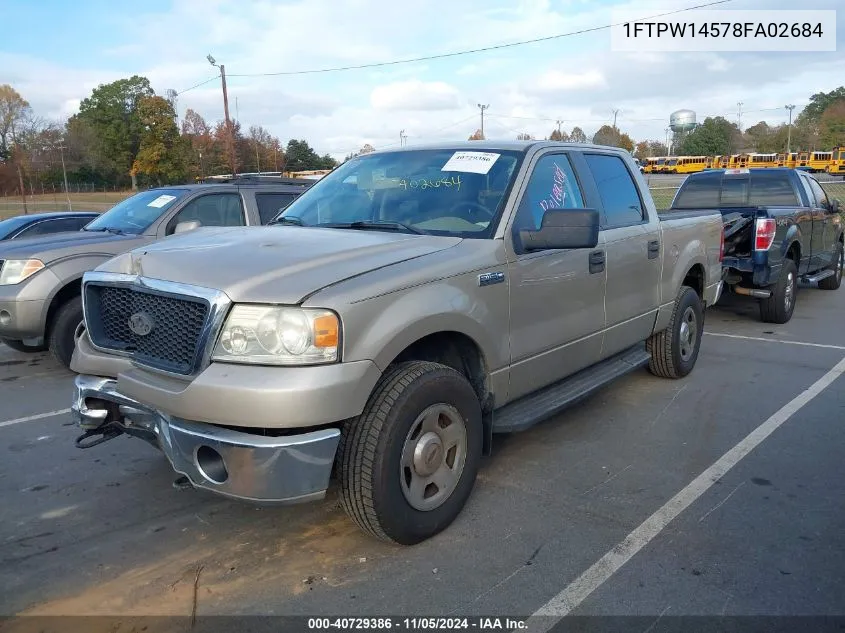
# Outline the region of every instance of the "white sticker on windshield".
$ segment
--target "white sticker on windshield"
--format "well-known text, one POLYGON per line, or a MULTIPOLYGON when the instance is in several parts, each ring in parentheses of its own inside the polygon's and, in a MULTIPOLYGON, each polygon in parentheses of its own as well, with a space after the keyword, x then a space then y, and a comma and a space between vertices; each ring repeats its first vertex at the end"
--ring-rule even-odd
POLYGON ((469 151, 457 151, 453 155, 442 168, 441 171, 453 171, 482 174, 487 174, 500 155, 496 153, 469 151))
POLYGON ((160 208, 164 206, 176 198, 176 196, 168 195, 161 195, 149 203, 148 202, 148 207, 160 208))

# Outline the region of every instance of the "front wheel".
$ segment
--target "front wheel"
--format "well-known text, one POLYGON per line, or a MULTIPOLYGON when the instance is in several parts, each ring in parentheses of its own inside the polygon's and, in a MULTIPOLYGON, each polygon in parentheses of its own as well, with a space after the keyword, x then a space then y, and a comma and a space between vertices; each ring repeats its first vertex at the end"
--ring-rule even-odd
POLYGON ((785 259, 778 280, 773 289, 770 297, 760 300, 760 313, 762 322, 781 324, 787 323, 791 318, 794 310, 798 288, 798 274, 795 262, 790 259, 785 259))
POLYGON ((651 336, 646 342, 646 350, 650 354, 649 369, 654 375, 666 378, 680 378, 689 374, 694 367, 698 356, 703 329, 704 313, 702 302, 698 294, 693 288, 682 286, 678 293, 668 327, 660 332, 651 336))
POLYGON ((834 261, 829 268, 833 270, 834 274, 819 281, 818 285, 820 289, 829 290, 835 290, 839 288, 841 284, 843 271, 843 264, 845 264, 845 253, 842 242, 837 242, 836 248, 834 254, 834 261))
POLYGON ((481 410, 475 391, 464 376, 451 368, 437 363, 414 361, 400 364, 388 371, 379 381, 361 415, 347 423, 342 431, 338 467, 341 503, 349 516, 366 532, 382 540, 405 545, 413 545, 433 536, 448 527, 462 510, 472 490, 479 466, 483 441, 481 410))
POLYGON ((82 297, 75 297, 62 304, 57 310, 52 322, 48 339, 49 348, 54 358, 64 367, 69 368, 76 342, 75 334, 79 325, 83 322, 82 297))

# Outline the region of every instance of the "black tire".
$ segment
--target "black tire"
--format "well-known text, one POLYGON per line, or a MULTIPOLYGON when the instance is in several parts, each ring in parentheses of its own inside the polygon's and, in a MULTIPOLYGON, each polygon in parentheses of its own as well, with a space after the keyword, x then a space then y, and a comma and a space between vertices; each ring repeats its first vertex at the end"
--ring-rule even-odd
POLYGON ((828 277, 818 282, 818 288, 826 290, 837 290, 841 285, 843 270, 845 266, 845 252, 843 252, 843 246, 842 242, 837 242, 834 262, 827 268, 834 270, 834 275, 828 277))
POLYGON ((24 353, 33 353, 45 351, 48 347, 45 345, 29 345, 19 340, 0 338, 0 342, 1 342, 13 350, 24 353))
POLYGON ((58 308, 50 325, 48 340, 48 346, 52 355, 59 363, 68 368, 75 348, 75 340, 74 335, 77 328, 83 320, 82 302, 81 297, 74 297, 63 304, 58 308))
POLYGON ((760 300, 760 314, 762 322, 781 324, 787 323, 791 319, 796 302, 798 289, 798 275, 797 268, 793 260, 787 258, 783 263, 778 281, 772 289, 772 295, 768 298, 760 300))
POLYGON ((695 365, 700 347, 704 321, 704 311, 701 298, 693 288, 682 285, 677 296, 668 327, 660 332, 652 335, 646 342, 646 349, 650 355, 649 366, 650 373, 660 377, 675 379, 684 377, 690 373, 695 365))
MULTIPOLYGON (((463 375, 449 367, 437 363, 413 361, 399 364, 386 372, 377 384, 361 415, 347 422, 343 428, 338 453, 338 469, 341 503, 345 511, 361 529, 380 540, 406 545, 413 545, 433 536, 448 527, 462 510, 473 488, 482 454, 483 436, 481 409, 476 393, 463 375), (465 457, 454 487, 439 506, 421 511, 412 505, 402 488, 410 473, 402 464, 404 446, 420 415, 430 407, 443 404, 462 419, 465 432, 465 457)), ((411 441, 421 440, 427 434, 421 434, 411 441)))

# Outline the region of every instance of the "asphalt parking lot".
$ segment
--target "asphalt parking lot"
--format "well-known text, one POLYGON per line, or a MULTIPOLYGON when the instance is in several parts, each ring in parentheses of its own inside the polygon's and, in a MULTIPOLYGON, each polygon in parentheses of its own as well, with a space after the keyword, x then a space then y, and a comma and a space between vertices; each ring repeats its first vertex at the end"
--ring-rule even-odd
POLYGON ((485 461, 473 496, 460 518, 444 533, 411 549, 371 541, 347 520, 331 492, 326 502, 283 508, 260 508, 173 486, 174 475, 162 456, 142 442, 123 437, 83 452, 72 445, 77 432, 68 417, 72 376, 44 354, 24 355, 0 346, 0 614, 64 614, 177 615, 204 614, 408 615, 640 615, 658 618, 675 615, 845 615, 845 481, 843 477, 845 386, 844 289, 834 293, 802 287, 793 319, 782 327, 760 323, 754 303, 730 296, 708 313, 698 365, 690 377, 677 381, 657 379, 644 370, 621 379, 556 419, 521 434, 497 439, 494 455, 485 461))

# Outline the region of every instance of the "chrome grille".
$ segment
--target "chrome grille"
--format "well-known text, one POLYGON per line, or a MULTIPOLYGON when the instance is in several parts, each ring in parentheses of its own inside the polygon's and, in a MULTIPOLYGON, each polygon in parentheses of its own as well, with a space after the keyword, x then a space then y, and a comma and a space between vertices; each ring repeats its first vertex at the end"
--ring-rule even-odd
POLYGON ((94 283, 87 283, 85 289, 85 319, 90 338, 97 347, 128 354, 138 363, 174 373, 189 375, 195 370, 202 354, 202 335, 209 317, 210 304, 203 298, 161 292, 146 288, 94 283))

